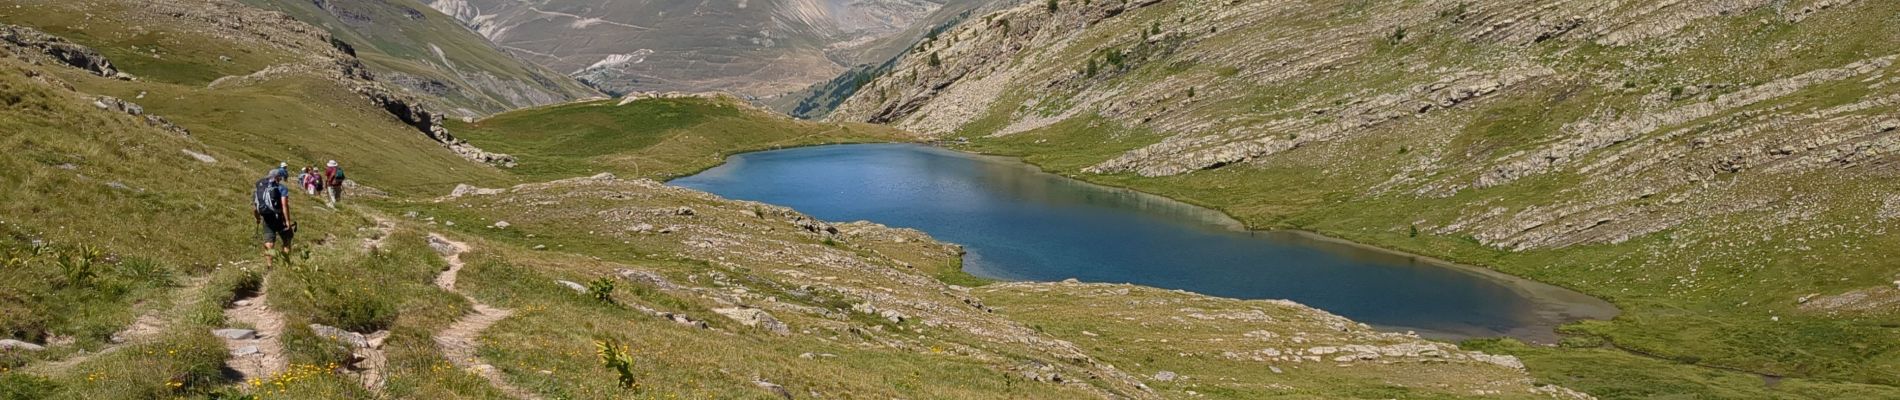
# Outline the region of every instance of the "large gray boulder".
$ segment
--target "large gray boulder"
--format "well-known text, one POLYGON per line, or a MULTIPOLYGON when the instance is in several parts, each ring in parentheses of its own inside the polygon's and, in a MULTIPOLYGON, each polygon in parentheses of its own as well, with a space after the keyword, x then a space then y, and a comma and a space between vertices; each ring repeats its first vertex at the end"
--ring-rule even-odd
POLYGON ((758 327, 778 335, 789 335, 790 331, 788 326, 763 310, 748 308, 719 308, 712 311, 734 320, 746 326, 758 327))
POLYGON ((670 290, 679 288, 661 275, 650 271, 627 269, 616 269, 616 274, 624 280, 632 282, 650 285, 663 290, 670 290))

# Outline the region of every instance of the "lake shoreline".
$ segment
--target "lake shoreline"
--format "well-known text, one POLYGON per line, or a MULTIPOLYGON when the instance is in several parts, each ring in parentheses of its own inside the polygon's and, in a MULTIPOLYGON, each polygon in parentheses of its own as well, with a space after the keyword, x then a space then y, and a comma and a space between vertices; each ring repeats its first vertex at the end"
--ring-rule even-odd
MULTIPOLYGON (((1148 192, 1136 188, 1102 183, 1050 172, 1044 167, 1015 156, 966 151, 945 146, 916 142, 885 142, 886 144, 911 145, 978 161, 983 159, 1021 166, 1024 170, 1103 189, 1108 189, 1166 201, 1216 215, 1232 224, 1221 224, 1236 232, 1245 232, 1248 236, 1263 235, 1296 236, 1299 240, 1338 246, 1405 259, 1412 264, 1442 269, 1485 281, 1515 293, 1529 309, 1519 323, 1496 328, 1471 328, 1478 331, 1436 330, 1368 323, 1383 330, 1402 332, 1411 331, 1436 340, 1454 341, 1475 338, 1510 337, 1534 343, 1550 344, 1560 339, 1554 328, 1573 322, 1588 319, 1602 320, 1613 318, 1621 312, 1613 303, 1573 290, 1475 265, 1469 265, 1302 230, 1288 229, 1254 229, 1241 220, 1218 208, 1148 192)), ((780 148, 730 154, 720 165, 734 162, 728 157, 748 154, 789 149, 780 148)), ((1207 294, 1194 290, 1186 290, 1211 297, 1230 298, 1250 298, 1207 294)), ((1030 281, 1055 280, 1051 279, 1021 279, 1030 281)), ((1309 301, 1292 300, 1311 305, 1309 301)), ((670 184, 679 179, 668 179, 670 184)), ((1157 287, 1154 283, 1143 286, 1157 287)), ((680 176, 688 177, 698 173, 680 176)))

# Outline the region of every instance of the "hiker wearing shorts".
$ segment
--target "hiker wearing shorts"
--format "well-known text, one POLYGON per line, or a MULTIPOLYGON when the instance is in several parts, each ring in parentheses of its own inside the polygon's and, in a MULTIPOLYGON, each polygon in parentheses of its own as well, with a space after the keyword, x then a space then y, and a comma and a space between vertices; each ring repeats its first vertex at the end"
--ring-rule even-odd
POLYGON ((285 169, 277 169, 270 172, 268 176, 256 183, 253 195, 253 208, 254 218, 264 230, 263 238, 268 267, 274 267, 275 253, 276 242, 282 242, 281 250, 287 255, 291 249, 291 241, 298 225, 292 220, 289 211, 289 189, 282 185, 288 173, 285 169))
POLYGON ((343 170, 335 160, 328 160, 327 167, 323 175, 323 181, 328 190, 329 207, 335 208, 342 195, 345 180, 347 179, 343 170))

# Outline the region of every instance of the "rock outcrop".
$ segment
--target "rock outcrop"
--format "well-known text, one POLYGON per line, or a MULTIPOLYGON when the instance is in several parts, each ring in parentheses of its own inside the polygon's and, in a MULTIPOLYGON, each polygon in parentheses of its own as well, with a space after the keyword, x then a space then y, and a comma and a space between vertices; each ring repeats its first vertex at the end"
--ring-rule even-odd
POLYGON ((442 114, 432 111, 416 98, 387 90, 378 85, 364 84, 356 87, 355 91, 367 99, 373 104, 388 111, 392 116, 422 133, 429 138, 441 144, 451 151, 469 160, 502 167, 512 167, 516 165, 516 160, 512 155, 488 152, 469 144, 464 140, 456 137, 448 131, 444 125, 445 118, 442 114))
POLYGON ((119 72, 106 57, 95 50, 31 28, 5 24, 0 24, 0 46, 12 47, 29 52, 42 54, 56 61, 72 67, 83 69, 99 76, 132 79, 131 75, 119 72))

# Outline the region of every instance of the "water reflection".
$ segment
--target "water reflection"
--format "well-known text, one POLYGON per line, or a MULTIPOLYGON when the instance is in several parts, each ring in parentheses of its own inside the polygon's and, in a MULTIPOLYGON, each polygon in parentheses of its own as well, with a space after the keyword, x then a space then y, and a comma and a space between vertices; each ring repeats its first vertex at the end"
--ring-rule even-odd
POLYGON ((1613 316, 1614 310, 1598 300, 1545 285, 1293 232, 1248 232, 1219 212, 1133 191, 1095 185, 1042 172, 1015 160, 971 155, 924 146, 884 144, 813 147, 739 155, 727 164, 672 183, 733 198, 785 205, 827 220, 864 220, 923 230, 942 240, 963 244, 969 251, 964 268, 975 275, 1002 279, 1050 281, 1071 278, 1095 282, 1133 283, 1226 297, 1289 299, 1375 325, 1424 331, 1448 337, 1513 335, 1537 340, 1548 339, 1551 326, 1573 318, 1613 316))

